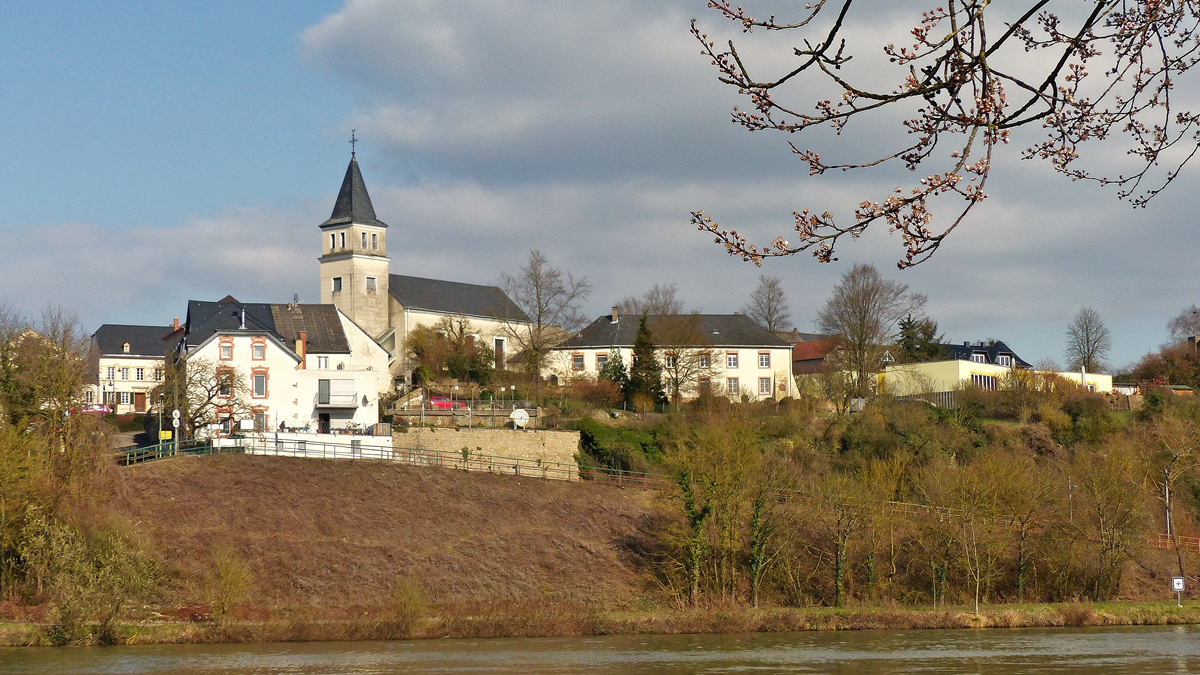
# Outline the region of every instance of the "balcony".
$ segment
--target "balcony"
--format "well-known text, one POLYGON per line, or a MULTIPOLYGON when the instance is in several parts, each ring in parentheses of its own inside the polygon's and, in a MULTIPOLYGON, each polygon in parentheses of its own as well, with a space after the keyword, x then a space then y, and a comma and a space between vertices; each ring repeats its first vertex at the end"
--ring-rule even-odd
POLYGON ((315 408, 334 409, 358 408, 360 404, 360 398, 355 389, 353 380, 318 380, 318 392, 315 399, 315 408))

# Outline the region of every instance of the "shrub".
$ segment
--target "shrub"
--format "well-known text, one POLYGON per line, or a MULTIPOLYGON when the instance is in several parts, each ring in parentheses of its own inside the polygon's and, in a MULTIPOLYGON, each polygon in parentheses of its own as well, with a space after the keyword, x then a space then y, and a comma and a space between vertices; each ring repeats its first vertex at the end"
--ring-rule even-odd
POLYGON ((589 418, 578 420, 577 427, 580 432, 580 441, 582 450, 602 466, 622 470, 641 470, 647 468, 649 463, 660 461, 662 456, 661 449, 651 434, 638 430, 607 426, 589 418))

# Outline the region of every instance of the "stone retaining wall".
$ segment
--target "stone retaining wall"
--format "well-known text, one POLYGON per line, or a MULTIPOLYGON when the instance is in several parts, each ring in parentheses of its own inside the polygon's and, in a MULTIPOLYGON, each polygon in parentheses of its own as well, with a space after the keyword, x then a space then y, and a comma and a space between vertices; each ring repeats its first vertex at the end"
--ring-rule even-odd
POLYGON ((550 467, 556 469, 546 475, 578 480, 577 462, 574 456, 579 452, 579 431, 561 431, 461 428, 410 428, 403 432, 398 430, 393 433, 393 447, 398 450, 404 449, 450 453, 459 456, 465 447, 473 460, 462 464, 469 470, 499 470, 491 468, 502 464, 490 461, 493 457, 516 461, 504 463, 507 472, 515 471, 528 475, 539 473, 538 469, 550 467))

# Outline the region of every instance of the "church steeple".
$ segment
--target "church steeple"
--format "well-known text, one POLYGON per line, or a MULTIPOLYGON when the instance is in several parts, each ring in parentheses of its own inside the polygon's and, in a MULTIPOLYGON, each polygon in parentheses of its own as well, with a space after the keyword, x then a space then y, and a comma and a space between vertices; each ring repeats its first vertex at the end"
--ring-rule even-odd
POLYGON ((358 164, 353 153, 330 218, 321 225, 322 228, 331 225, 352 223, 387 227, 386 223, 377 219, 358 164))

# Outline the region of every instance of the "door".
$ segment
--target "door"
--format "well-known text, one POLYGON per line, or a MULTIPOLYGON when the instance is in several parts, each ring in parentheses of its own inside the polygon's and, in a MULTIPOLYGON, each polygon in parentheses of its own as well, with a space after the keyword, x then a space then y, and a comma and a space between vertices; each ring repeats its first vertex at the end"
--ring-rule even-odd
POLYGON ((328 434, 330 430, 330 415, 326 413, 323 413, 318 415, 318 433, 328 434))
POLYGON ((136 412, 146 412, 146 394, 143 392, 134 393, 134 403, 136 412))

